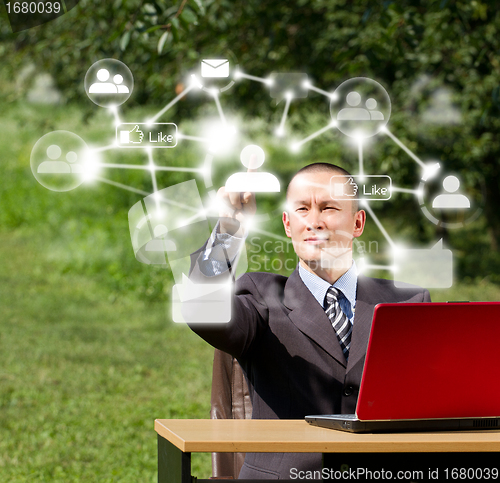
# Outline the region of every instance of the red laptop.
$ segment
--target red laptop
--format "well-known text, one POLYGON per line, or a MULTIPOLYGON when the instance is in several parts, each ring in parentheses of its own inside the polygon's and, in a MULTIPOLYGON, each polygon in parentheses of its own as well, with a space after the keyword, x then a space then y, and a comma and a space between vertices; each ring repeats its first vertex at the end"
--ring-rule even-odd
POLYGON ((314 425, 353 432, 451 430, 500 428, 500 302, 380 304, 375 310, 355 415, 322 415, 306 416, 306 421, 314 425))

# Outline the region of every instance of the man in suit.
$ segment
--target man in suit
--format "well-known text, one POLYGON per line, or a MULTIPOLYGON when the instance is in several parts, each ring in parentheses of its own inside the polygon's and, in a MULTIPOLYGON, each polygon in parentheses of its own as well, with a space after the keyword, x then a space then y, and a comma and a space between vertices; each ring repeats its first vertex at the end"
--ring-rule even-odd
MULTIPOLYGON (((343 168, 325 163, 315 163, 299 170, 290 182, 287 192, 287 210, 283 214, 283 225, 299 259, 298 267, 289 278, 271 273, 246 273, 235 282, 231 322, 224 324, 191 324, 191 329, 212 345, 235 356, 245 372, 251 394, 254 419, 301 419, 310 414, 355 413, 356 404, 375 304, 386 302, 427 302, 431 299, 427 291, 417 287, 395 288, 392 281, 370 278, 357 274, 352 255, 352 241, 363 233, 366 216, 349 193, 336 199, 332 199, 330 181, 333 176, 350 176, 343 168)), ((209 283, 230 276, 230 269, 244 236, 244 224, 255 212, 255 196, 251 193, 227 193, 222 187, 218 194, 224 205, 218 226, 205 246, 191 257, 193 262, 190 278, 197 283, 209 283)), ((321 454, 248 453, 239 477, 249 479, 290 479, 292 467, 298 471, 321 470, 321 454)))

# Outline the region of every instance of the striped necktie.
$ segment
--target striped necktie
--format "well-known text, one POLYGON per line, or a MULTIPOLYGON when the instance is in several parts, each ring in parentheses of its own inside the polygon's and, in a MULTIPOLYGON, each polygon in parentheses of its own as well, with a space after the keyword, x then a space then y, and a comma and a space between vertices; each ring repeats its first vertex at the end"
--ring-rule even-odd
POLYGON ((336 333, 340 343, 340 345, 346 360, 348 360, 352 331, 352 323, 342 310, 339 303, 339 299, 342 294, 339 290, 332 286, 326 292, 325 303, 326 308, 325 311, 336 333))

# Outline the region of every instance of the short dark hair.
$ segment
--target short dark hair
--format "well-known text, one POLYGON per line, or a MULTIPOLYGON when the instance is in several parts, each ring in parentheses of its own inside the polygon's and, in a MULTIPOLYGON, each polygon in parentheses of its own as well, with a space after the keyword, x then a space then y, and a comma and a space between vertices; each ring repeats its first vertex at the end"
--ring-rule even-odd
MULTIPOLYGON (((301 174, 310 173, 327 172, 331 172, 332 176, 336 174, 342 175, 348 177, 352 176, 348 171, 341 167, 334 164, 322 162, 317 162, 305 166, 300 169, 294 174, 287 187, 286 198, 288 199, 289 188, 292 182, 295 177, 301 174)), ((353 212, 357 212, 359 208, 359 204, 357 199, 353 199, 353 212)))

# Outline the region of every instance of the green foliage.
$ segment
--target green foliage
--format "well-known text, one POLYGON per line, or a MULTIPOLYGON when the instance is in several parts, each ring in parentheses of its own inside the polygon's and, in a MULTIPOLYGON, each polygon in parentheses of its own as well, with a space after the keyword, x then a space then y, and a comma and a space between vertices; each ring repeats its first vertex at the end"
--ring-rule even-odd
MULTIPOLYGON (((269 4, 260 0, 233 2, 226 0, 141 1, 137 0, 106 2, 84 0, 70 13, 48 24, 10 36, 5 25, 1 31, 4 43, 1 47, 9 77, 13 78, 25 62, 33 62, 41 69, 51 72, 69 100, 82 98, 82 80, 88 67, 102 57, 115 57, 125 62, 136 76, 135 90, 125 109, 149 102, 164 106, 186 83, 186 76, 206 53, 217 55, 231 51, 244 71, 261 77, 273 71, 306 71, 316 86, 330 90, 351 76, 368 76, 381 82, 390 94, 394 108, 389 128, 423 160, 438 159, 446 169, 457 173, 488 218, 489 247, 496 251, 500 242, 500 217, 496 209, 500 201, 500 141, 497 134, 500 128, 500 66, 497 54, 500 48, 500 15, 494 0, 450 2, 446 0, 387 2, 331 0, 303 0, 293 3, 280 0, 269 4), (439 93, 448 96, 447 107, 456 113, 449 120, 432 114, 440 111, 439 93)), ((366 162, 374 172, 396 172, 404 187, 421 175, 410 160, 389 141, 383 142, 379 137, 366 162)), ((259 83, 241 81, 224 98, 225 106, 268 121, 270 111, 277 110, 259 83)), ((201 103, 189 99, 171 108, 171 117, 181 119, 194 118, 204 112, 201 103)), ((323 126, 328 120, 328 109, 324 97, 311 92, 307 101, 310 111, 324 113, 323 126)), ((412 208, 395 202, 393 213, 410 216, 412 208)), ((430 237, 418 221, 414 235, 420 240, 430 237)), ((312 132, 305 117, 300 122, 300 134, 312 132)), ((303 111, 292 105, 291 116, 300 119, 303 111)), ((8 98, 13 99, 22 92, 7 88, 8 98)), ((91 115, 91 107, 87 105, 87 116, 91 115)))

